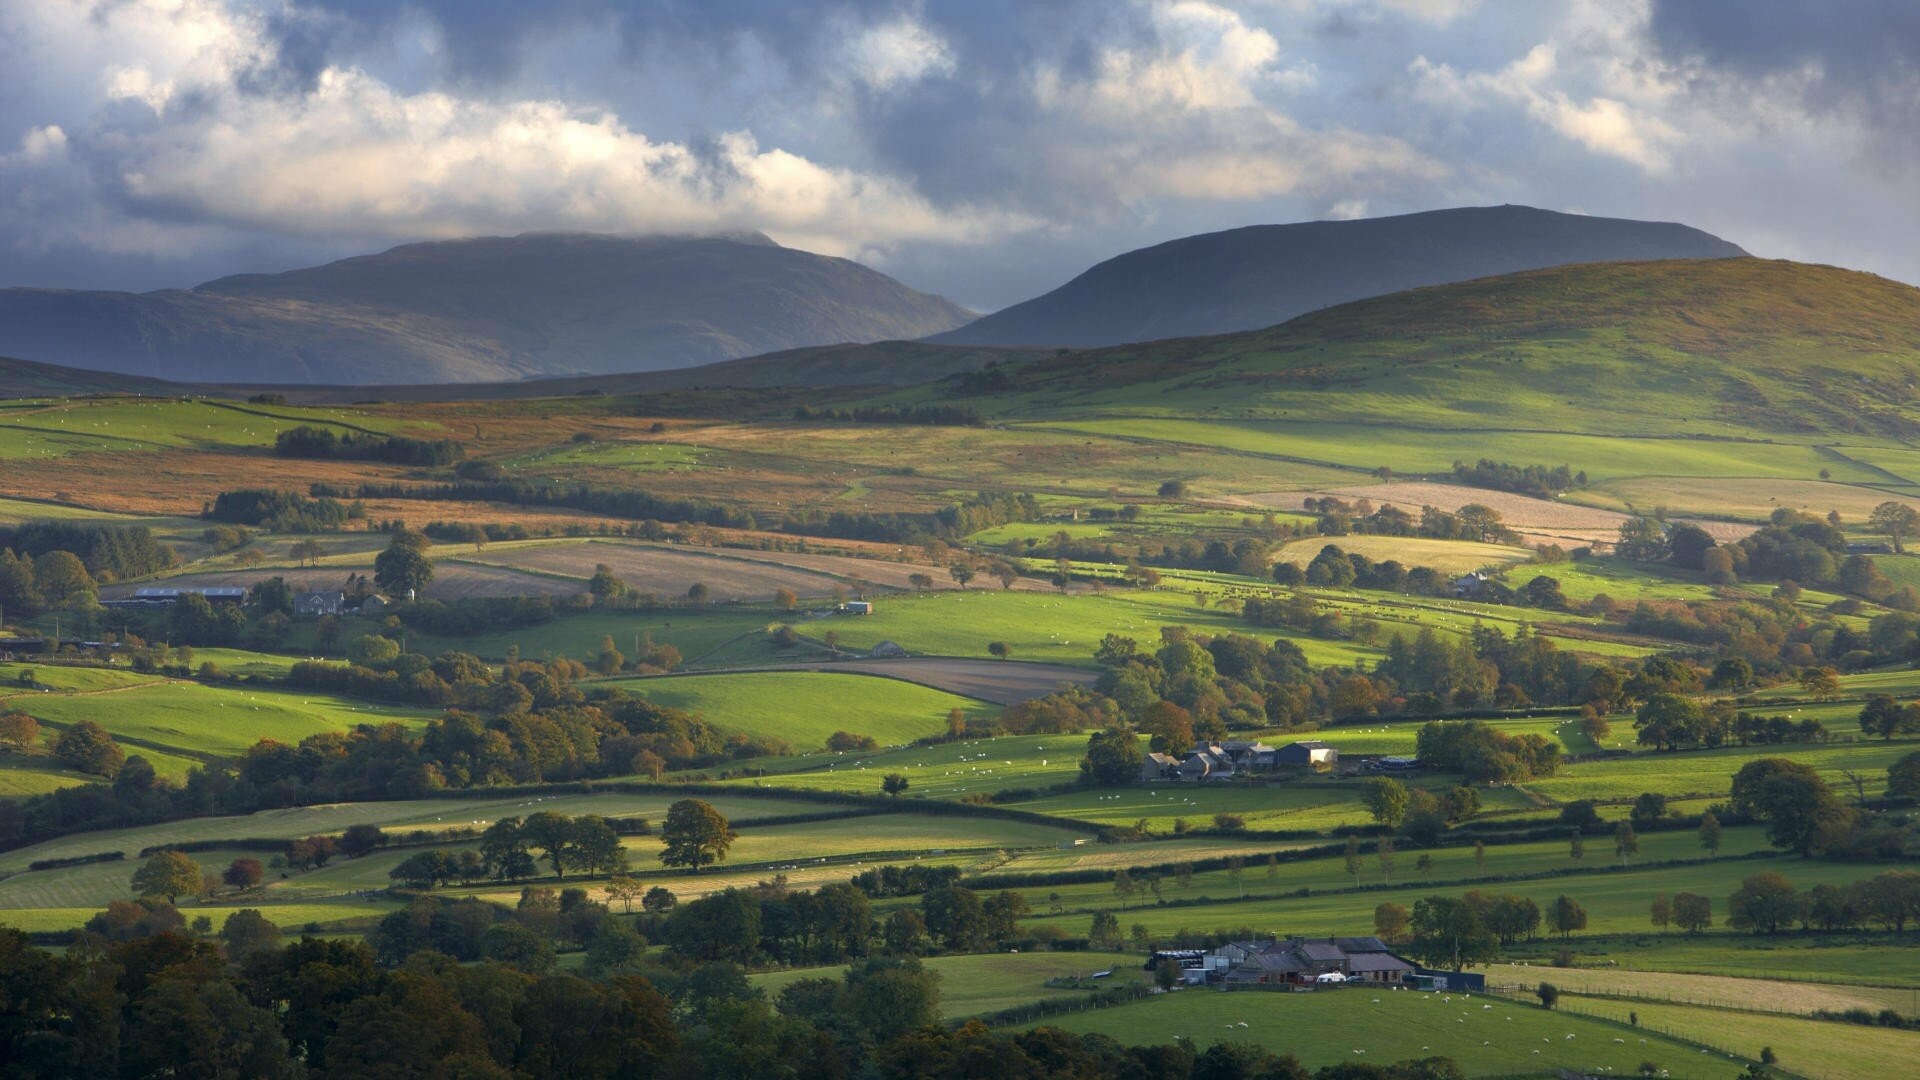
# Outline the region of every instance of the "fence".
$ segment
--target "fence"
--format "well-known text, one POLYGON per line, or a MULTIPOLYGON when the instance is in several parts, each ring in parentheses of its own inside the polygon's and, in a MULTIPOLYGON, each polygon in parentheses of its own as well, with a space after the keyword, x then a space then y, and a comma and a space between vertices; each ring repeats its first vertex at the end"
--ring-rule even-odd
MULTIPOLYGON (((1742 1067, 1758 1059, 1749 1056, 1748 1050, 1701 1037, 1698 1033, 1678 1030, 1662 1024, 1644 1022, 1630 1023, 1598 1011, 1580 1007, 1578 1000, 1569 992, 1563 991, 1555 1007, 1556 1011, 1580 1016, 1628 1032, 1650 1032, 1683 1044, 1719 1053, 1732 1064, 1742 1067)), ((1533 987, 1516 988, 1524 992, 1515 993, 1515 986, 1489 987, 1491 993, 1517 1000, 1533 998, 1533 987)), ((1776 1065, 1769 1067, 1771 1075, 1799 1080, 1810 1080, 1804 1076, 1776 1065)), ((1578 997, 1600 997, 1604 995, 1582 995, 1578 997)), ((1623 997, 1618 1000, 1631 1001, 1636 999, 1623 997)), ((1639 1000, 1655 1001, 1650 998, 1639 1000)))

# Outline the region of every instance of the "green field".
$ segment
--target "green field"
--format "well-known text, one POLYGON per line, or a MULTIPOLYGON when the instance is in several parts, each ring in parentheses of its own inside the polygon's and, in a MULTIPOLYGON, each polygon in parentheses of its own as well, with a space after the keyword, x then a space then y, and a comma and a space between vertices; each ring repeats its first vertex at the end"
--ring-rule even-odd
POLYGON ((103 726, 132 753, 160 752, 148 757, 159 773, 177 777, 185 772, 185 759, 236 755, 264 737, 290 744, 312 734, 344 730, 359 724, 396 722, 416 727, 432 714, 425 710, 370 705, 364 702, 320 694, 241 687, 214 686, 93 669, 60 669, 84 673, 87 680, 116 681, 121 684, 92 691, 17 695, 7 702, 55 729, 88 719, 103 726))
POLYGON ((970 793, 990 793, 1009 788, 1044 786, 1069 782, 1078 776, 1078 765, 1086 744, 1085 735, 1054 735, 1050 736, 1006 736, 858 754, 819 753, 753 761, 754 767, 770 769, 775 775, 731 781, 737 786, 756 786, 878 793, 881 780, 888 773, 898 773, 909 779, 908 797, 956 799, 970 793))
MULTIPOLYGON (((1587 472, 1595 481, 1634 476, 1777 477, 1812 480, 1824 469, 1843 482, 1871 483, 1884 477, 1868 466, 1838 462, 1811 446, 1772 442, 1739 442, 1682 438, 1638 437, 1476 429, 1470 435, 1473 454, 1504 461, 1566 463, 1587 472)), ((1212 421, 1133 417, 1044 422, 1045 428, 1211 448, 1370 471, 1385 465, 1398 473, 1446 473, 1461 456, 1460 445, 1466 430, 1441 431, 1376 423, 1301 421, 1212 421)))
MULTIPOLYGON (((953 1020, 990 1013, 1039 1000, 1077 996, 1082 991, 1049 988, 1044 985, 1049 978, 1087 977, 1099 971, 1112 970, 1111 982, 1145 981, 1140 955, 1091 951, 1067 953, 1026 953, 938 956, 921 961, 926 969, 939 974, 941 1017, 953 1020)), ((786 986, 803 978, 839 978, 845 968, 837 966, 777 970, 751 976, 752 983, 774 998, 786 986)))
POLYGON ((1762 1047, 1772 1047, 1778 1055, 1780 1067, 1793 1073, 1822 1080, 1849 1080, 1905 1074, 1920 1053, 1920 1032, 1891 1030, 1859 1025, 1818 1021, 1723 1009, 1577 998, 1567 1003, 1569 1011, 1619 1021, 1637 1011, 1641 1027, 1714 1044, 1735 1046, 1757 1058, 1762 1047))
MULTIPOLYGON (((1821 882, 1842 884, 1872 876, 1875 867, 1812 862, 1788 857, 1687 863, 1679 866, 1618 868, 1611 846, 1603 837, 1590 838, 1585 859, 1576 862, 1563 853, 1561 865, 1569 871, 1555 876, 1463 886, 1423 885, 1413 864, 1416 852, 1397 852, 1394 885, 1385 887, 1375 858, 1363 856, 1362 891, 1343 889, 1301 897, 1273 896, 1236 899, 1237 888, 1227 881, 1197 876, 1185 890, 1172 881, 1162 881, 1160 899, 1191 902, 1184 906, 1159 906, 1152 895, 1138 895, 1119 907, 1122 924, 1141 923, 1157 936, 1169 936, 1181 930, 1207 931, 1247 927, 1259 932, 1320 936, 1358 933, 1371 928, 1371 912, 1378 903, 1391 902, 1411 908, 1420 898, 1437 893, 1457 896, 1469 886, 1530 897, 1544 912, 1557 896, 1567 894, 1587 909, 1590 934, 1623 934, 1650 930, 1648 905, 1656 893, 1694 892, 1713 899, 1717 928, 1725 917, 1726 899, 1743 877, 1766 870, 1778 870, 1803 890, 1821 882), (1589 872, 1604 865, 1608 872, 1589 872)), ((1083 934, 1089 925, 1087 915, 1038 915, 1031 921, 1083 934)), ((1265 893, 1264 868, 1248 868, 1243 885, 1250 894, 1265 893)), ((1286 882, 1290 866, 1282 865, 1279 881, 1286 882)), ((1571 940, 1577 948, 1581 934, 1571 940)))
MULTIPOLYGON (((865 650, 884 640, 893 640, 915 654, 986 657, 988 643, 1005 642, 1016 659, 1088 666, 1101 638, 1111 632, 1157 647, 1160 626, 1181 625, 1208 632, 1247 632, 1253 629, 1231 612, 1195 605, 1191 596, 1171 591, 1112 591, 1102 594, 1053 595, 1042 593, 969 590, 882 598, 872 615, 803 624, 802 631, 815 638, 828 627, 839 633, 845 646, 865 650)), ((1378 654, 1373 649, 1350 641, 1325 641, 1302 636, 1293 638, 1314 665, 1349 664, 1378 654)), ((1290 636, 1263 629, 1257 637, 1290 636)))
POLYGON ((698 713, 728 731, 778 739, 797 749, 819 749, 837 730, 868 735, 889 746, 945 732, 948 712, 957 708, 977 723, 998 716, 1000 707, 890 678, 815 672, 767 672, 629 680, 613 683, 657 703, 698 713))
POLYGON ((0 458, 54 457, 91 451, 202 447, 270 446, 279 432, 303 425, 336 426, 392 432, 426 428, 417 422, 380 417, 357 410, 279 406, 264 410, 200 400, 141 400, 120 398, 97 400, 69 400, 0 414, 0 458))
MULTIPOLYGON (((376 824, 390 832, 467 826, 482 828, 501 817, 519 817, 543 809, 571 815, 596 814, 613 817, 647 817, 657 822, 679 795, 665 788, 644 793, 604 792, 535 795, 478 791, 472 797, 325 804, 235 816, 198 818, 118 830, 77 833, 0 854, 0 873, 18 873, 33 861, 70 858, 120 849, 131 859, 143 848, 169 844, 253 837, 293 839, 320 833, 335 834, 354 824, 376 824)), ((706 798, 726 815, 737 820, 801 814, 834 814, 839 808, 830 804, 762 796, 743 790, 737 794, 706 798)))
POLYGON ((1309 1068, 1351 1063, 1383 1066, 1402 1060, 1435 1056, 1451 1057, 1470 1076, 1547 1076, 1557 1069, 1582 1070, 1587 1075, 1635 1074, 1643 1061, 1653 1060, 1673 1078, 1725 1078, 1745 1063, 1728 1062, 1723 1054, 1702 1055, 1697 1047, 1650 1032, 1634 1032, 1620 1024, 1549 1012, 1535 1005, 1495 998, 1352 987, 1308 993, 1229 992, 1189 989, 1139 1002, 1048 1019, 1047 1023, 1073 1032, 1102 1034, 1128 1044, 1164 1043, 1179 1038, 1201 1048, 1219 1042, 1246 1042, 1293 1055, 1309 1068))

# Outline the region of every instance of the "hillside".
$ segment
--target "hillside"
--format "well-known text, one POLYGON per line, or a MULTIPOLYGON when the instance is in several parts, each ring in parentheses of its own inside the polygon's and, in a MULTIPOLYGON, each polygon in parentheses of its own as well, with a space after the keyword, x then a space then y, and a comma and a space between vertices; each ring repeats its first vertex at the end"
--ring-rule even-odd
POLYGON ((1229 419, 1382 423, 1438 429, 1680 434, 1739 439, 1844 434, 1906 441, 1920 436, 1920 412, 1913 408, 1914 380, 1920 376, 1920 289, 1863 273, 1822 266, 1745 258, 1585 265, 1547 269, 1419 290, 1339 306, 1265 331, 1073 352, 970 378, 959 389, 1004 413, 1029 416, 1119 412, 1229 419))
POLYGON ((1452 209, 1372 219, 1255 226, 1188 237, 1127 253, 1098 264, 1058 289, 933 338, 950 343, 1085 347, 1251 330, 1274 325, 1312 310, 1419 287, 1573 263, 1740 256, 1739 247, 1684 225, 1573 215, 1519 206, 1452 209))
POLYGON ((0 352, 68 366, 184 381, 360 384, 458 382, 678 368, 804 346, 920 337, 961 324, 970 313, 851 261, 783 248, 762 236, 624 238, 578 235, 527 235, 409 245, 312 269, 218 279, 195 288, 140 294, 28 289, 0 289, 0 352))
POLYGON ((0 399, 80 396, 92 394, 135 394, 145 396, 166 396, 203 392, 181 384, 114 373, 86 370, 0 357, 0 399))

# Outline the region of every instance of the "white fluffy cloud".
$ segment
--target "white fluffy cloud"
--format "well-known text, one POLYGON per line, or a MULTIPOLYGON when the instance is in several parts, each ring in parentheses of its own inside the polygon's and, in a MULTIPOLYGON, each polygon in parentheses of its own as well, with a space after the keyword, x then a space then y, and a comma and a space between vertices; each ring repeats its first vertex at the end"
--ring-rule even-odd
POLYGON ((1436 63, 1421 55, 1408 66, 1420 94, 1432 103, 1462 109, 1518 105, 1535 121, 1597 153, 1629 162, 1649 173, 1660 174, 1671 168, 1673 151, 1682 141, 1681 133, 1658 116, 1616 98, 1599 95, 1578 97, 1554 84, 1560 73, 1556 47, 1541 43, 1497 71, 1463 73, 1444 63, 1436 63))

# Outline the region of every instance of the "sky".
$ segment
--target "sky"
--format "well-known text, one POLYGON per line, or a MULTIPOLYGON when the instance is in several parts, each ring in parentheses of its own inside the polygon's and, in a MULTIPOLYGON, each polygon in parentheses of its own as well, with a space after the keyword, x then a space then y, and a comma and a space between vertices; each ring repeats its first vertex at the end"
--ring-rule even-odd
POLYGON ((281 270, 424 239, 556 230, 631 233, 759 230, 788 245, 854 259, 983 312, 1044 292, 1112 254, 1185 235, 1245 225, 1504 203, 1694 224, 1765 256, 1831 263, 1920 283, 1920 4, 1897 0, 860 0, 816 4, 755 0, 0 0, 0 284, 137 290, 188 285, 231 272, 281 270))

